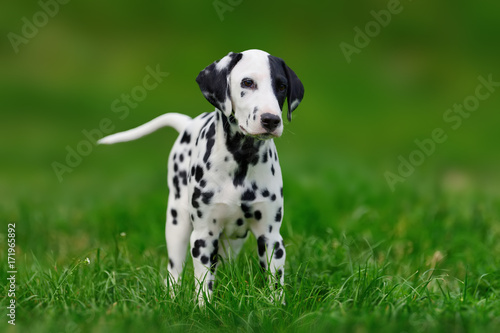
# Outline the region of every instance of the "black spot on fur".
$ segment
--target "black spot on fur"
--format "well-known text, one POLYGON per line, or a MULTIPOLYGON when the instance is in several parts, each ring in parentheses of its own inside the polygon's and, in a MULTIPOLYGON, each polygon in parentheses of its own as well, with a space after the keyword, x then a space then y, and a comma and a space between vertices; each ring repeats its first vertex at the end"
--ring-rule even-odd
POLYGON ((206 256, 202 256, 200 259, 203 265, 204 263, 204 265, 208 264, 209 260, 210 259, 206 256))
POLYGON ((198 165, 197 165, 194 170, 195 181, 196 180, 198 183, 203 178, 204 172, 202 167, 198 165))
POLYGON ((280 246, 279 242, 276 242, 274 248, 275 249, 274 253, 275 259, 281 259, 283 257, 284 253, 283 249, 280 248, 280 246))
POLYGON ((280 207, 277 212, 275 216, 275 222, 281 222, 282 216, 282 208, 280 207))
POLYGON ((199 210, 197 210, 197 214, 198 218, 202 218, 203 216, 202 212, 199 210))
POLYGON ((255 191, 248 189, 242 194, 241 200, 244 201, 252 201, 256 199, 255 191))
POLYGON ((206 247, 206 243, 205 240, 201 239, 199 239, 195 241, 194 246, 199 248, 200 247, 206 247))
POLYGON ((210 139, 214 137, 216 133, 215 128, 215 122, 212 122, 212 123, 209 128, 206 134, 206 138, 209 139, 210 139))
POLYGON ((191 203, 194 208, 199 208, 200 205, 199 204, 197 200, 200 198, 201 194, 201 190, 199 188, 195 187, 193 193, 191 203))
POLYGON ((171 209, 171 214, 173 218, 173 222, 172 220, 173 225, 177 225, 177 221, 176 219, 178 215, 176 210, 175 209, 171 209))
POLYGON ((183 137, 181 139, 180 143, 184 143, 189 144, 191 140, 191 136, 188 132, 184 132, 183 137))
POLYGON ((203 239, 199 239, 194 242, 193 250, 192 248, 191 253, 193 256, 193 258, 198 258, 200 254, 200 248, 204 247, 208 246, 207 245, 203 239))
POLYGON ((257 220, 261 220, 262 216, 262 215, 261 211, 257 210, 254 213, 254 218, 257 220))
POLYGON ((214 274, 218 261, 218 246, 219 242, 216 238, 212 243, 214 248, 211 254, 210 255, 210 270, 212 274, 214 274))
POLYGON ((202 202, 207 205, 210 204, 211 200, 214 195, 214 192, 208 191, 210 192, 203 192, 202 195, 202 202))
POLYGON ((174 264, 172 260, 170 258, 169 261, 170 268, 174 268, 174 264))
POLYGON ((242 203, 241 206, 242 212, 243 210, 244 216, 245 218, 249 218, 253 217, 253 214, 252 214, 250 206, 247 205, 242 203))
POLYGON ((239 218, 236 222, 236 223, 238 226, 242 226, 244 223, 243 219, 239 218))
POLYGON ((276 199, 276 195, 274 194, 272 194, 271 199, 271 201, 275 201, 276 199))
POLYGON ((267 163, 268 159, 267 151, 266 153, 265 151, 262 155, 262 163, 267 163))
POLYGON ((273 164, 271 167, 271 172, 273 176, 275 175, 275 171, 274 166, 273 164))
POLYGON ((175 190, 175 198, 178 199, 180 198, 180 192, 179 179, 176 174, 176 176, 173 177, 173 183, 175 190))
POLYGON ((266 251, 266 244, 267 240, 265 236, 261 235, 263 236, 258 237, 257 242, 258 248, 258 252, 260 257, 264 256, 264 255, 266 251))
MULTIPOLYGON (((206 145, 206 151, 204 156, 203 159, 204 162, 207 163, 209 158, 211 154, 212 149, 215 143, 215 139, 213 137, 209 139, 208 138, 206 145)), ((214 124, 211 125, 214 126, 214 124)))
POLYGON ((179 176, 182 180, 182 184, 185 186, 187 186, 187 175, 186 171, 180 171, 179 174, 179 176))
POLYGON ((264 198, 265 196, 265 198, 269 196, 270 194, 270 192, 266 189, 264 189, 261 193, 264 198))

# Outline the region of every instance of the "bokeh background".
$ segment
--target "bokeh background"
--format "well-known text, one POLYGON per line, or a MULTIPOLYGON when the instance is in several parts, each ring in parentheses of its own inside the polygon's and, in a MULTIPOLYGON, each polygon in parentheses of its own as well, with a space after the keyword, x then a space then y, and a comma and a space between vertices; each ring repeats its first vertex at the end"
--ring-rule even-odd
POLYGON ((36 0, 4 3, 0 12, 0 214, 2 223, 18 222, 18 250, 65 259, 109 241, 114 233, 124 232, 137 241, 138 247, 163 246, 163 218, 167 195, 166 180, 167 157, 176 134, 171 128, 162 130, 138 141, 108 147, 92 146, 89 153, 59 179, 53 169, 54 161, 65 165, 68 151, 87 139, 83 131, 97 129, 103 117, 110 119, 115 132, 132 128, 166 112, 181 112, 193 116, 213 109, 197 88, 195 77, 201 69, 229 52, 257 48, 283 58, 302 80, 306 91, 304 99, 277 143, 288 193, 287 202, 291 214, 310 216, 310 220, 288 226, 287 233, 302 232, 324 236, 325 225, 339 232, 342 214, 365 214, 357 203, 378 199, 371 209, 376 212, 376 205, 412 205, 409 193, 418 192, 433 198, 443 192, 462 194, 478 193, 498 201, 500 180, 499 127, 500 87, 487 99, 454 131, 443 119, 444 112, 474 93, 480 76, 500 82, 499 1, 400 1, 401 11, 348 62, 339 46, 342 42, 354 44, 355 26, 363 30, 366 24, 374 19, 370 11, 386 10, 389 1, 215 1, 73 1, 59 5, 58 12, 16 51, 8 37, 10 32, 21 36, 25 17, 30 23, 42 8, 36 0), (406 158, 416 147, 414 140, 429 138, 434 128, 443 128, 449 138, 392 192, 383 174, 387 171, 397 173, 399 155, 406 158), (122 119, 111 108, 112 103, 142 83, 148 65, 170 74, 122 119), (155 224, 128 221, 135 218, 160 220, 155 224), (144 207, 158 208, 145 211, 144 207))

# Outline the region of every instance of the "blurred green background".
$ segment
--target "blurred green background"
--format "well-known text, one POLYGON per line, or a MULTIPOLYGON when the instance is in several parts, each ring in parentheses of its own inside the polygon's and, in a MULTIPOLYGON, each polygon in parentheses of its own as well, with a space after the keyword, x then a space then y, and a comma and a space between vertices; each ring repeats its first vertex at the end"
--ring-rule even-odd
MULTIPOLYGON (((91 244, 98 246, 100 240, 89 240, 88 219, 106 225, 105 218, 118 214, 110 208, 126 201, 127 212, 142 211, 147 203, 155 202, 161 208, 166 202, 166 165, 168 153, 176 135, 175 131, 166 129, 134 142, 108 147, 91 146, 88 154, 59 179, 53 169, 53 162, 65 164, 68 152, 87 139, 83 132, 97 129, 103 118, 109 118, 115 131, 129 129, 166 112, 181 112, 193 116, 213 109, 197 88, 195 77, 201 69, 231 51, 259 48, 284 59, 302 80, 306 91, 303 102, 294 113, 293 121, 286 125, 283 137, 277 140, 285 181, 291 188, 313 196, 320 187, 325 205, 356 201, 368 192, 397 204, 399 191, 478 191, 497 197, 500 183, 499 124, 500 89, 494 92, 454 131, 443 119, 445 111, 475 93, 479 75, 500 83, 500 23, 500 1, 401 1, 398 13, 348 62, 339 45, 343 42, 355 45, 355 26, 363 30, 374 18, 370 11, 387 10, 389 1, 232 1, 73 1, 59 5, 55 15, 44 22, 41 5, 36 1, 8 2, 0 13, 0 152, 0 208, 3 221, 37 221, 38 207, 51 207, 58 218, 44 234, 30 235, 30 230, 20 229, 18 246, 36 248, 37 237, 47 237, 54 242, 38 250, 57 252, 56 248, 88 248, 91 244), (442 128, 448 137, 405 182, 397 184, 393 193, 384 178, 385 171, 397 173, 399 155, 406 158, 417 148, 413 140, 429 138, 434 128, 442 128), (170 74, 123 118, 112 110, 112 103, 142 83, 148 66, 170 74), (27 21, 40 23, 39 30, 14 49, 11 32, 22 36, 27 21), (330 179, 363 178, 367 188, 338 189, 330 179), (88 216, 87 207, 99 202, 99 216, 88 216), (74 234, 64 247, 57 233, 74 234), (337 192, 348 197, 332 202, 337 192)), ((163 223, 148 226, 141 237, 153 237, 155 244, 163 244, 163 223)), ((162 218, 163 211, 145 212, 162 218)), ((125 225, 108 227, 117 231, 126 229, 125 225)), ((289 203, 299 205, 290 194, 289 203)))

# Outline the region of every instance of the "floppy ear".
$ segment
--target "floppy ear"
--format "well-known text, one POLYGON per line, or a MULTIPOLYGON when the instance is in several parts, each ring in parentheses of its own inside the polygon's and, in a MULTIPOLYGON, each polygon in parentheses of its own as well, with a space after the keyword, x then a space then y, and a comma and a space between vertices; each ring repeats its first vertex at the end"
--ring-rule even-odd
POLYGON ((288 114, 287 115, 288 121, 291 121, 292 112, 296 109, 302 100, 304 95, 304 87, 302 83, 293 70, 286 65, 283 60, 283 66, 287 79, 288 83, 287 94, 288 114))
POLYGON ((197 82, 203 94, 208 101, 227 116, 229 116, 232 112, 232 105, 229 84, 229 75, 234 66, 235 66, 242 57, 242 53, 236 53, 230 52, 227 56, 213 63, 200 72, 196 79, 197 82))

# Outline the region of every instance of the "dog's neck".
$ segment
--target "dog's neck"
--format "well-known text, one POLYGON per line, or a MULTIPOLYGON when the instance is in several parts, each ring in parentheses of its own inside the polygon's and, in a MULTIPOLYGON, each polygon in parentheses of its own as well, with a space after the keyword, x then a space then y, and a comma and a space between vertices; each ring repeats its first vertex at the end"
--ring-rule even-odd
POLYGON ((238 166, 236 170, 233 182, 235 186, 243 185, 243 182, 249 169, 256 165, 263 154, 267 153, 269 145, 272 139, 264 140, 260 140, 242 133, 238 125, 236 120, 232 114, 228 118, 224 113, 217 109, 217 124, 216 128, 223 131, 225 145, 227 149, 232 155, 238 166))

